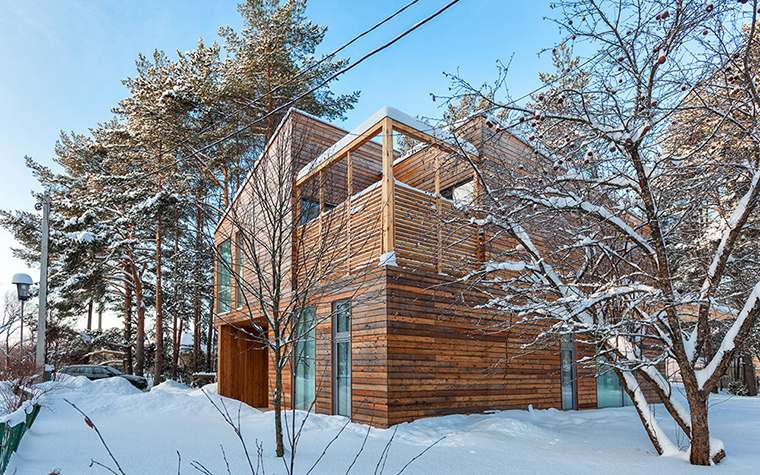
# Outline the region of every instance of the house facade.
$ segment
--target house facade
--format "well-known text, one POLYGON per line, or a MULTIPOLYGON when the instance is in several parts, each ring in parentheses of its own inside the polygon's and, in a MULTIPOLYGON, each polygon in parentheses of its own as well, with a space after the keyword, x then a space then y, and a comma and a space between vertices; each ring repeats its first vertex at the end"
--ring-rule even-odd
POLYGON ((504 315, 482 307, 489 296, 457 279, 487 260, 494 246, 509 245, 487 235, 475 222, 448 219, 461 203, 478 195, 479 161, 495 155, 517 164, 535 157, 534 150, 525 142, 493 125, 485 115, 474 116, 453 133, 443 133, 395 109, 386 106, 350 133, 302 112, 290 110, 215 231, 215 242, 219 257, 216 274, 219 356, 218 375, 219 393, 257 407, 271 407, 276 363, 270 344, 275 335, 290 335, 286 352, 289 361, 283 373, 283 398, 285 407, 347 416, 356 422, 385 427, 423 417, 533 407, 538 408, 581 409, 623 405, 627 401, 613 373, 596 378, 594 369, 576 362, 594 355, 594 349, 568 339, 525 352, 524 345, 534 340, 541 328, 511 326, 504 315), (270 228, 260 220, 277 213, 263 202, 277 197, 285 204, 280 211, 290 233, 279 274, 262 263, 270 228), (286 295, 283 314, 298 315, 281 329, 274 329, 267 308, 271 301, 255 283, 264 278, 282 280, 276 296, 286 295), (399 134, 408 137, 413 144, 404 154, 393 148, 399 134))

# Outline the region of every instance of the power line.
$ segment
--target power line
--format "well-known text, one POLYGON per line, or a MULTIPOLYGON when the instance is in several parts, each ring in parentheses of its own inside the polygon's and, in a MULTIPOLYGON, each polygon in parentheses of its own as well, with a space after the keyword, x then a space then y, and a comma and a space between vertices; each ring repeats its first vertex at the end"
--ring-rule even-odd
MULTIPOLYGON (((189 155, 178 159, 172 163, 145 174, 128 182, 129 184, 174 166, 183 160, 194 156, 228 140, 238 134, 245 131, 254 125, 265 120, 289 107, 322 87, 339 76, 349 71, 367 59, 384 50, 391 46, 417 29, 438 16, 461 0, 452 0, 443 7, 398 35, 393 39, 378 47, 363 56, 355 62, 348 65, 331 75, 326 79, 303 93, 230 133, 196 150, 189 155)), ((180 145, 190 139, 186 139, 181 142, 170 149, 173 150, 180 145)), ((409 4, 401 10, 408 8, 412 4, 409 4)))
MULTIPOLYGON (((353 38, 335 50, 325 56, 319 61, 272 89, 248 101, 248 104, 224 115, 219 120, 223 120, 233 116, 246 108, 251 108, 250 104, 258 101, 271 94, 276 92, 316 69, 319 66, 332 59, 339 53, 363 37, 377 29, 420 1, 421 0, 413 0, 383 20, 353 38)), ((214 125, 209 125, 190 136, 185 138, 165 151, 164 154, 172 152, 195 138, 212 129, 214 125)), ((159 169, 154 172, 160 171, 179 163, 180 159, 171 164, 159 169)), ((157 153, 148 159, 151 160, 158 157, 157 153)))

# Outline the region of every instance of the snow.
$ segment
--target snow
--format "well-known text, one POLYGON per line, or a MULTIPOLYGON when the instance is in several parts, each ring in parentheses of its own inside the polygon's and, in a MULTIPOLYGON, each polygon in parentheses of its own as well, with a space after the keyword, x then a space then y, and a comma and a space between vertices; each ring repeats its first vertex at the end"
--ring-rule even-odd
POLYGON ((702 389, 708 380, 712 377, 724 356, 732 351, 735 347, 735 340, 741 329, 750 315, 760 303, 760 282, 758 282, 753 289, 744 306, 736 319, 723 337, 721 345, 715 355, 704 369, 695 371, 695 375, 700 389, 702 389))
POLYGON ((13 412, 0 417, 0 424, 4 424, 7 423, 9 427, 14 427, 19 424, 25 421, 27 415, 31 413, 33 409, 33 405, 31 401, 24 401, 18 409, 13 412))
POLYGON ((380 267, 388 265, 393 266, 397 266, 395 250, 391 252, 383 253, 379 258, 379 265, 380 267))
POLYGON ((91 243, 96 239, 96 235, 90 232, 84 231, 79 231, 81 232, 65 233, 67 238, 78 243, 91 243))
POLYGON ((485 272, 492 272, 498 270, 504 270, 511 271, 520 272, 524 270, 527 264, 521 261, 505 261, 503 262, 491 262, 487 263, 485 268, 485 272))
MULTIPOLYGON (((384 430, 347 422, 344 417, 311 414, 306 421, 296 454, 295 474, 305 474, 322 453, 326 445, 346 426, 311 474, 344 474, 368 437, 351 474, 372 474, 392 436, 384 474, 396 474, 413 458, 436 443, 402 472, 406 475, 441 474, 519 474, 558 473, 567 474, 612 473, 619 475, 648 473, 689 474, 706 473, 704 467, 692 467, 683 458, 683 438, 678 438, 663 406, 654 406, 653 417, 666 422, 660 425, 680 450, 677 456, 657 457, 644 431, 633 407, 582 411, 534 410, 497 411, 489 414, 457 415, 423 419, 384 430)), ((23 439, 6 473, 43 474, 57 467, 62 475, 108 473, 102 468, 89 466, 92 460, 114 467, 95 432, 86 425, 82 417, 65 399, 76 405, 95 424, 126 474, 150 473, 177 473, 179 451, 182 474, 198 473, 190 464, 196 460, 215 474, 227 473, 220 446, 224 448, 232 474, 249 473, 239 441, 203 392, 172 382, 164 383, 145 393, 132 391, 120 378, 90 382, 78 376, 61 383, 44 383, 61 387, 47 393, 46 406, 23 439)), ((760 418, 760 398, 713 395, 711 401, 711 434, 722 439, 728 456, 717 469, 722 475, 755 473, 757 466, 757 422, 760 418)), ((283 462, 274 458, 273 412, 263 412, 217 395, 213 384, 203 388, 217 405, 227 408, 235 421, 239 420, 248 449, 255 454, 255 441, 263 444, 265 474, 284 475, 283 462)), ((306 414, 297 412, 297 426, 306 414)), ((289 423, 294 413, 284 412, 289 423)))

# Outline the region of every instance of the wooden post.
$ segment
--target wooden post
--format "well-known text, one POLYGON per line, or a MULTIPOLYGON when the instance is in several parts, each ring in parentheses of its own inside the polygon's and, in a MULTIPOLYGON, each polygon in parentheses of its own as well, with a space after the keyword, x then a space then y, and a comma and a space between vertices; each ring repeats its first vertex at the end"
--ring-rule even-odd
POLYGON ((352 205, 351 198, 353 194, 353 171, 352 154, 350 150, 347 154, 347 197, 346 201, 347 223, 347 246, 348 250, 347 263, 347 273, 351 275, 352 245, 352 241, 351 234, 352 230, 351 226, 352 210, 352 205))
MULTIPOLYGON (((477 227, 477 239, 476 260, 480 263, 484 263, 486 259, 485 246, 485 237, 483 227, 478 224, 477 227)), ((479 175, 477 170, 473 170, 473 200, 481 200, 481 185, 479 179, 479 175)), ((478 213, 476 218, 481 219, 483 218, 482 213, 478 213)), ((475 162, 475 166, 479 167, 481 161, 477 160, 475 162)))
POLYGON ((382 169, 383 173, 382 182, 382 253, 395 252, 395 182, 393 174, 393 129, 392 120, 387 117, 383 119, 382 134, 382 169))
POLYGON ((323 234, 323 226, 324 204, 324 174, 323 170, 320 170, 318 178, 319 182, 319 213, 318 220, 319 218, 318 226, 319 236, 321 241, 323 234))
POLYGON ((299 245, 298 247, 299 233, 303 232, 302 216, 301 197, 301 187, 297 185, 294 188, 294 198, 292 236, 291 267, 292 276, 291 277, 291 291, 297 287, 298 277, 298 261, 299 257, 298 255, 299 245))
MULTIPOLYGON (((437 217, 440 218, 442 213, 442 199, 440 187, 440 149, 436 154, 434 163, 435 169, 435 180, 436 210, 437 217)), ((437 232, 437 241, 436 252, 437 256, 436 261, 436 272, 440 274, 442 271, 442 224, 439 222, 437 232)))

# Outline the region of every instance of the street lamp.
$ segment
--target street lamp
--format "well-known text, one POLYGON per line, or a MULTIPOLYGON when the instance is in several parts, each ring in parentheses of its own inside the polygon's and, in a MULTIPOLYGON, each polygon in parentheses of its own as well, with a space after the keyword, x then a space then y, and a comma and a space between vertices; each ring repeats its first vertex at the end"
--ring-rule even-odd
POLYGON ((22 273, 18 273, 13 276, 12 283, 17 286, 17 291, 18 299, 21 304, 21 320, 20 351, 19 353, 21 362, 23 359, 23 327, 24 305, 25 301, 29 299, 30 295, 30 287, 33 283, 32 279, 29 275, 22 273))

